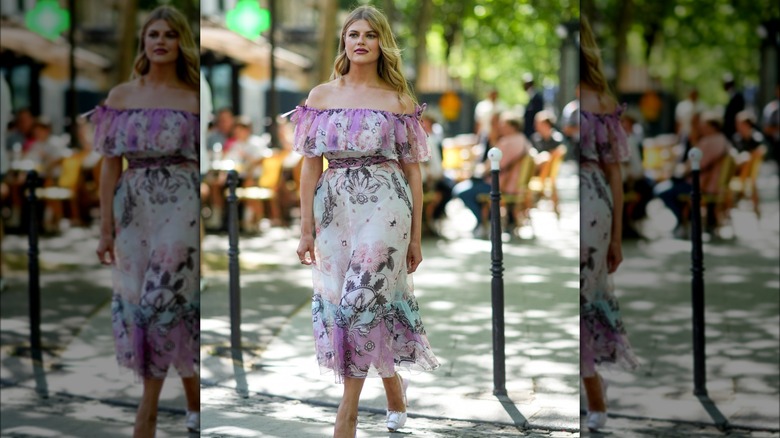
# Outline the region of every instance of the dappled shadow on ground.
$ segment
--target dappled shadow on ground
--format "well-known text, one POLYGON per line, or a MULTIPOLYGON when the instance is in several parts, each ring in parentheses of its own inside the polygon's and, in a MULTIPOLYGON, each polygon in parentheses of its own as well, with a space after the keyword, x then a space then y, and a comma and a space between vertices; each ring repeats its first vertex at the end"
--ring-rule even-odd
MULTIPOLYGON (((715 422, 721 414, 735 424, 768 424, 777 429, 778 395, 780 391, 780 353, 777 348, 780 338, 780 304, 776 295, 780 287, 778 205, 776 199, 764 203, 764 216, 750 233, 743 233, 735 239, 713 241, 704 245, 705 319, 707 386, 713 405, 702 404, 695 415, 715 422)), ((625 323, 633 346, 644 365, 637 373, 615 373, 614 378, 618 383, 612 392, 620 395, 610 401, 618 412, 634 412, 656 416, 664 414, 674 419, 692 413, 679 410, 674 401, 693 400, 691 279, 690 242, 661 237, 651 241, 631 241, 624 244, 624 262, 615 278, 625 323), (648 407, 648 400, 654 400, 654 405, 648 407)))
MULTIPOLYGON (((505 316, 507 403, 513 404, 503 415, 516 423, 547 421, 555 416, 559 422, 576 421, 578 409, 579 321, 578 292, 577 207, 565 204, 561 223, 552 220, 538 228, 552 231, 540 233, 531 241, 514 241, 504 245, 505 316)), ((443 406, 443 400, 469 399, 472 417, 481 406, 500 405, 492 394, 492 326, 490 256, 490 242, 468 238, 426 240, 423 244, 424 261, 413 279, 422 317, 434 352, 442 363, 442 368, 433 374, 412 372, 409 395, 416 412, 433 412, 450 418, 463 418, 456 408, 443 406)), ((243 336, 247 346, 247 365, 249 389, 276 394, 297 395, 312 399, 338 401, 340 387, 332 384, 332 376, 319 377, 315 361, 309 307, 311 292, 311 273, 300 266, 294 252, 297 245, 297 233, 290 231, 241 240, 241 261, 244 266, 256 262, 256 268, 241 271, 243 336), (263 380, 270 372, 274 381, 263 380)), ((219 270, 225 263, 210 263, 209 289, 202 294, 204 345, 229 342, 227 273, 219 270)), ((230 386, 234 371, 228 362, 206 358, 206 371, 214 380, 230 386)), ((370 406, 384 406, 381 384, 367 383, 362 399, 370 406)), ((226 243, 217 236, 206 236, 205 253, 226 258, 226 243)))
MULTIPOLYGON (((109 302, 111 291, 102 284, 98 284, 83 273, 48 274, 41 276, 41 340, 45 352, 44 365, 48 366, 70 343, 78 334, 87 321, 101 308, 109 302)), ((32 377, 32 367, 22 364, 30 361, 21 356, 29 357, 30 334, 29 315, 29 297, 27 289, 27 283, 12 277, 8 283, 8 288, 0 296, 2 300, 2 309, 0 313, 0 341, 2 345, 3 379, 22 381, 32 377)), ((111 328, 109 324, 106 328, 106 341, 112 344, 111 328)))

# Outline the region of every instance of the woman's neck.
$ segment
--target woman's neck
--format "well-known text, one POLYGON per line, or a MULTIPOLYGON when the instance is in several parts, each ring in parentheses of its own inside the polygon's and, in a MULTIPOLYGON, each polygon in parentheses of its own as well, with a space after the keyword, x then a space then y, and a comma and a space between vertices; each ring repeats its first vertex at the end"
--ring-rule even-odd
POLYGON ((375 63, 362 65, 353 64, 350 65, 350 69, 348 73, 342 77, 346 84, 358 88, 364 88, 383 87, 383 81, 377 72, 377 67, 375 63))
POLYGON ((145 76, 144 74, 144 83, 152 87, 163 87, 176 88, 180 86, 180 81, 178 78, 176 71, 176 63, 171 63, 159 64, 151 63, 149 70, 145 76))

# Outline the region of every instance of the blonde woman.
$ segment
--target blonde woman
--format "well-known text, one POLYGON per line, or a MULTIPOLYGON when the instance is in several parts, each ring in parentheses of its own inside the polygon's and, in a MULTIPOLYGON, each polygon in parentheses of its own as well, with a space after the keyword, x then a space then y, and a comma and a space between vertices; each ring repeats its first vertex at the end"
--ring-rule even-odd
POLYGON ((120 365, 133 371, 143 382, 143 394, 137 413, 133 437, 154 437, 158 402, 165 377, 175 368, 182 380, 187 400, 186 428, 193 432, 199 430, 199 242, 199 63, 199 53, 186 18, 174 8, 160 7, 152 12, 143 26, 132 79, 112 89, 104 105, 95 110, 92 119, 96 126, 94 148, 103 155, 100 184, 101 238, 96 252, 102 264, 113 265, 112 317, 117 359, 120 365), (122 157, 128 160, 127 170, 122 170, 122 157))
POLYGON ((612 363, 624 365, 628 368, 636 368, 637 362, 629 344, 619 311, 618 303, 613 291, 610 275, 616 271, 622 260, 621 250, 623 194, 622 190, 621 163, 628 161, 629 154, 626 136, 619 121, 622 109, 611 94, 602 69, 599 51, 587 20, 584 16, 581 21, 580 80, 581 130, 580 179, 580 247, 581 361, 580 370, 588 401, 587 428, 597 431, 606 425, 607 413, 606 382, 596 371, 596 365, 612 363))
POLYGON ((387 397, 387 428, 392 431, 402 428, 406 420, 405 380, 396 371, 401 368, 433 371, 439 364, 429 345, 413 291, 411 276, 421 263, 422 183, 419 162, 429 159, 430 154, 420 119, 423 108, 417 106, 402 74, 399 51, 385 16, 372 6, 362 6, 352 11, 344 22, 331 81, 317 86, 310 92, 306 104, 297 108, 292 120, 295 124, 294 149, 304 156, 301 180, 301 237, 297 252, 301 263, 313 267, 313 320, 317 358, 323 372, 333 372, 337 382, 343 382, 344 389, 335 424, 334 437, 353 437, 356 433, 359 397, 366 377, 381 376, 387 397), (328 169, 323 173, 323 156, 328 159, 328 169))

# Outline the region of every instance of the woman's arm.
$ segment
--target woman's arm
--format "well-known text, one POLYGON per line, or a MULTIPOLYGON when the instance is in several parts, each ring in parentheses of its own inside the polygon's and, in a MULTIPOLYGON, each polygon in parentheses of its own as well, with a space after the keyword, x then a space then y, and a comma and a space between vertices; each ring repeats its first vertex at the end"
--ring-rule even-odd
POLYGON ((122 158, 105 156, 102 160, 99 188, 100 210, 101 223, 100 224, 100 240, 97 251, 99 260, 104 264, 112 264, 114 260, 113 246, 114 236, 114 223, 113 208, 114 194, 116 186, 122 171, 122 158))
POLYGON ((304 264, 309 265, 316 262, 314 251, 314 219, 313 210, 314 194, 317 183, 323 171, 323 160, 321 156, 315 157, 304 157, 300 177, 301 238, 297 252, 300 260, 304 264), (310 259, 305 258, 308 251, 310 259))
POLYGON ((407 269, 408 273, 414 272, 422 260, 421 248, 422 218, 422 208, 423 196, 421 172, 419 163, 402 163, 402 168, 410 187, 412 194, 412 219, 409 250, 407 256, 407 269))
POLYGON ((621 246, 622 234, 623 200, 623 187, 620 163, 608 163, 603 165, 604 172, 612 194, 613 201, 612 216, 611 239, 609 246, 609 251, 607 260, 609 273, 615 272, 622 261, 622 251, 621 246))

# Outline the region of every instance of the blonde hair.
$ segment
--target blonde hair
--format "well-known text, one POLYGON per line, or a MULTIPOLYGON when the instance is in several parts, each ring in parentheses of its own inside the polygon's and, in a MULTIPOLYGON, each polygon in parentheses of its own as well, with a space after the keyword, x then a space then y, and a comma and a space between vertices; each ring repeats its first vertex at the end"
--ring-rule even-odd
POLYGON ((359 20, 365 20, 373 30, 377 32, 379 40, 380 54, 377 67, 377 72, 382 80, 398 92, 399 100, 404 96, 408 97, 415 105, 417 101, 408 84, 402 72, 402 62, 399 49, 387 19, 381 11, 371 6, 360 6, 353 10, 346 19, 341 31, 338 54, 335 60, 331 80, 337 79, 348 73, 350 68, 350 62, 346 54, 345 39, 347 29, 355 22, 359 20))
POLYGON ((597 44, 593 33, 586 16, 582 15, 580 22, 580 81, 586 84, 597 91, 611 96, 609 86, 603 71, 602 61, 599 48, 597 44))
POLYGON ((176 61, 176 70, 178 78, 188 85, 194 88, 199 88, 200 79, 199 66, 199 51, 186 17, 175 8, 168 6, 161 6, 152 11, 144 24, 140 33, 138 53, 135 60, 131 79, 141 78, 150 71, 150 62, 145 53, 145 35, 148 28, 154 21, 163 20, 178 34, 179 42, 179 55, 176 61))

